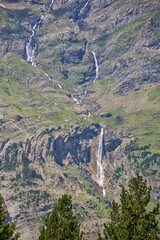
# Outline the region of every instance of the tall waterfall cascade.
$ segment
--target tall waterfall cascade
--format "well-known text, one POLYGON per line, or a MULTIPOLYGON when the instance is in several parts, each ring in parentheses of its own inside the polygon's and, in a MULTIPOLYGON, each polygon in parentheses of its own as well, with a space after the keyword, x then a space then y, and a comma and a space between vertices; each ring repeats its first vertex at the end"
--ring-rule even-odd
POLYGON ((103 163, 103 147, 104 131, 102 127, 101 130, 99 141, 98 153, 97 162, 97 182, 100 187, 103 187, 102 193, 103 191, 103 196, 105 196, 105 190, 103 186, 104 178, 103 163))
POLYGON ((93 55, 95 63, 96 71, 96 76, 93 82, 95 82, 97 79, 99 75, 99 68, 98 63, 95 52, 93 51, 91 51, 93 55))

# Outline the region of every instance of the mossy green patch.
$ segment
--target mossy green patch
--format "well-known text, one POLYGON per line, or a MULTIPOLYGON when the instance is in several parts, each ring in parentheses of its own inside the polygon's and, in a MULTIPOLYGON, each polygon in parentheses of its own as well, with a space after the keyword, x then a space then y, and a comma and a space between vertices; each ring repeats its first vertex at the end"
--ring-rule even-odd
POLYGON ((154 102, 153 101, 157 103, 160 103, 160 86, 158 86, 149 91, 148 96, 148 101, 154 102))
POLYGON ((59 8, 55 10, 52 10, 53 17, 54 15, 57 19, 58 18, 63 16, 64 18, 64 14, 67 13, 67 9, 65 8, 59 8))

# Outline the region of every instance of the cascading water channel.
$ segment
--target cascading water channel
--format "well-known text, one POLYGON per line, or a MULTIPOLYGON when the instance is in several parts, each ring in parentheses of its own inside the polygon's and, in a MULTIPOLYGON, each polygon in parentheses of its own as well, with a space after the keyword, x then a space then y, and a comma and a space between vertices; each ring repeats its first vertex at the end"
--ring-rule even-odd
POLYGON ((33 38, 35 34, 35 30, 37 26, 41 24, 44 17, 44 15, 42 15, 40 19, 36 22, 32 28, 32 32, 31 36, 30 36, 28 41, 26 45, 27 63, 28 62, 32 64, 32 65, 36 67, 36 62, 33 60, 35 60, 37 45, 34 39, 33 38))
POLYGON ((57 84, 60 89, 62 89, 62 87, 59 83, 57 84))
POLYGON ((100 187, 103 187, 103 196, 105 196, 105 190, 103 186, 104 177, 103 164, 103 145, 104 131, 102 127, 101 130, 99 141, 98 155, 97 160, 97 182, 100 187))
MULTIPOLYGON (((26 52, 27 58, 27 62, 31 63, 32 65, 36 67, 36 64, 35 60, 37 45, 33 37, 34 37, 36 28, 42 23, 44 16, 45 15, 42 15, 39 20, 35 23, 31 30, 31 34, 26 45, 26 52)), ((52 0, 49 6, 48 11, 49 12, 50 12, 55 0, 52 0)), ((30 25, 31 27, 31 24, 30 25)))
POLYGON ((97 79, 99 75, 99 68, 98 63, 95 52, 93 51, 91 51, 94 57, 95 64, 96 70, 96 76, 93 82, 95 82, 97 79))
POLYGON ((50 76, 46 73, 45 74, 50 81, 52 81, 50 76))
POLYGON ((78 15, 80 16, 81 15, 84 13, 85 9, 87 6, 89 2, 89 0, 88 0, 84 6, 85 7, 81 7, 83 8, 81 9, 78 15))
MULTIPOLYGON (((51 77, 48 75, 49 74, 45 72, 46 77, 51 81, 52 81, 51 77)), ((62 87, 58 82, 57 84, 60 89, 62 89, 62 87)))
POLYGON ((49 6, 48 11, 49 13, 53 5, 55 0, 52 0, 50 5, 49 6))
POLYGON ((7 8, 2 4, 0 4, 0 7, 7 8))

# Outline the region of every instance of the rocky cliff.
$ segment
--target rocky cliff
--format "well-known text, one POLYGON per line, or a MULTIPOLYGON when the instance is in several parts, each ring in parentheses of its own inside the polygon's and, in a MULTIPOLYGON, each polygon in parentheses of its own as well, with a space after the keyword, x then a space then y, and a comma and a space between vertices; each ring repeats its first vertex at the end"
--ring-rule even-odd
POLYGON ((127 185, 128 180, 138 171, 146 178, 153 188, 152 195, 154 202, 160 198, 158 180, 159 176, 160 144, 159 118, 160 114, 159 104, 160 80, 159 76, 160 48, 159 40, 160 36, 159 5, 158 1, 145 1, 79 0, 57 0, 53 1, 47 0, 7 0, 0 3, 0 104, 0 150, 1 192, 10 217, 17 224, 17 228, 22 232, 21 239, 37 239, 40 227, 46 214, 51 212, 57 199, 64 193, 72 193, 75 214, 81 223, 86 239, 97 239, 97 233, 103 229, 103 223, 108 220, 111 201, 114 198, 118 200, 122 185, 127 185))

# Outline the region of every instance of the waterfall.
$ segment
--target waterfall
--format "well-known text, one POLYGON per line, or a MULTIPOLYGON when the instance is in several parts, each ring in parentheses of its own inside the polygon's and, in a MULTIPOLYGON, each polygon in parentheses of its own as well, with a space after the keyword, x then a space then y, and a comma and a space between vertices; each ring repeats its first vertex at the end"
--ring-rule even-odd
POLYGON ((96 76, 93 82, 95 82, 99 75, 99 68, 98 63, 95 52, 93 51, 91 51, 94 57, 95 64, 96 70, 96 76))
MULTIPOLYGON (((32 65, 36 67, 36 63, 35 60, 37 45, 34 39, 33 38, 35 34, 35 30, 37 27, 38 25, 39 27, 42 22, 44 17, 44 15, 42 15, 39 20, 35 23, 31 30, 31 34, 26 45, 26 52, 27 58, 27 62, 31 63, 32 65)), ((55 0, 51 0, 51 2, 49 6, 48 12, 50 12, 51 9, 55 0)))
POLYGON ((78 15, 82 15, 84 13, 85 9, 87 6, 89 2, 89 0, 88 0, 84 6, 84 8, 83 6, 78 15))
POLYGON ((52 7, 55 0, 52 0, 49 6, 48 11, 49 12, 50 12, 52 7))
POLYGON ((103 164, 103 144, 104 132, 102 127, 101 130, 99 141, 98 155, 97 160, 97 182, 100 187, 103 187, 103 196, 105 196, 105 190, 103 186, 104 177, 103 164))
POLYGON ((46 73, 45 74, 50 81, 52 81, 50 76, 46 73))
POLYGON ((38 25, 40 25, 44 17, 44 15, 42 15, 40 19, 36 22, 32 28, 31 34, 27 43, 26 46, 27 62, 29 62, 34 66, 36 67, 36 62, 33 60, 35 60, 37 45, 33 38, 35 34, 35 30, 38 25))
POLYGON ((62 87, 58 82, 58 86, 61 90, 62 88, 62 87))
POLYGON ((34 28, 32 28, 32 33, 30 37, 29 36, 29 40, 26 45, 27 63, 28 62, 29 62, 34 66, 36 67, 36 63, 34 62, 35 58, 37 45, 33 39, 32 39, 35 33, 34 29, 33 31, 34 28))
MULTIPOLYGON (((45 72, 45 74, 50 81, 52 81, 51 77, 48 75, 49 74, 45 72)), ((58 82, 57 84, 60 89, 62 89, 62 87, 58 82)))
POLYGON ((77 105, 80 105, 80 103, 77 98, 74 97, 72 93, 71 95, 70 95, 72 99, 76 102, 77 105))
POLYGON ((3 4, 0 4, 1 7, 6 8, 3 4))
POLYGON ((81 105, 80 104, 78 100, 79 99, 77 99, 73 97, 73 99, 76 103, 77 105, 81 105))

